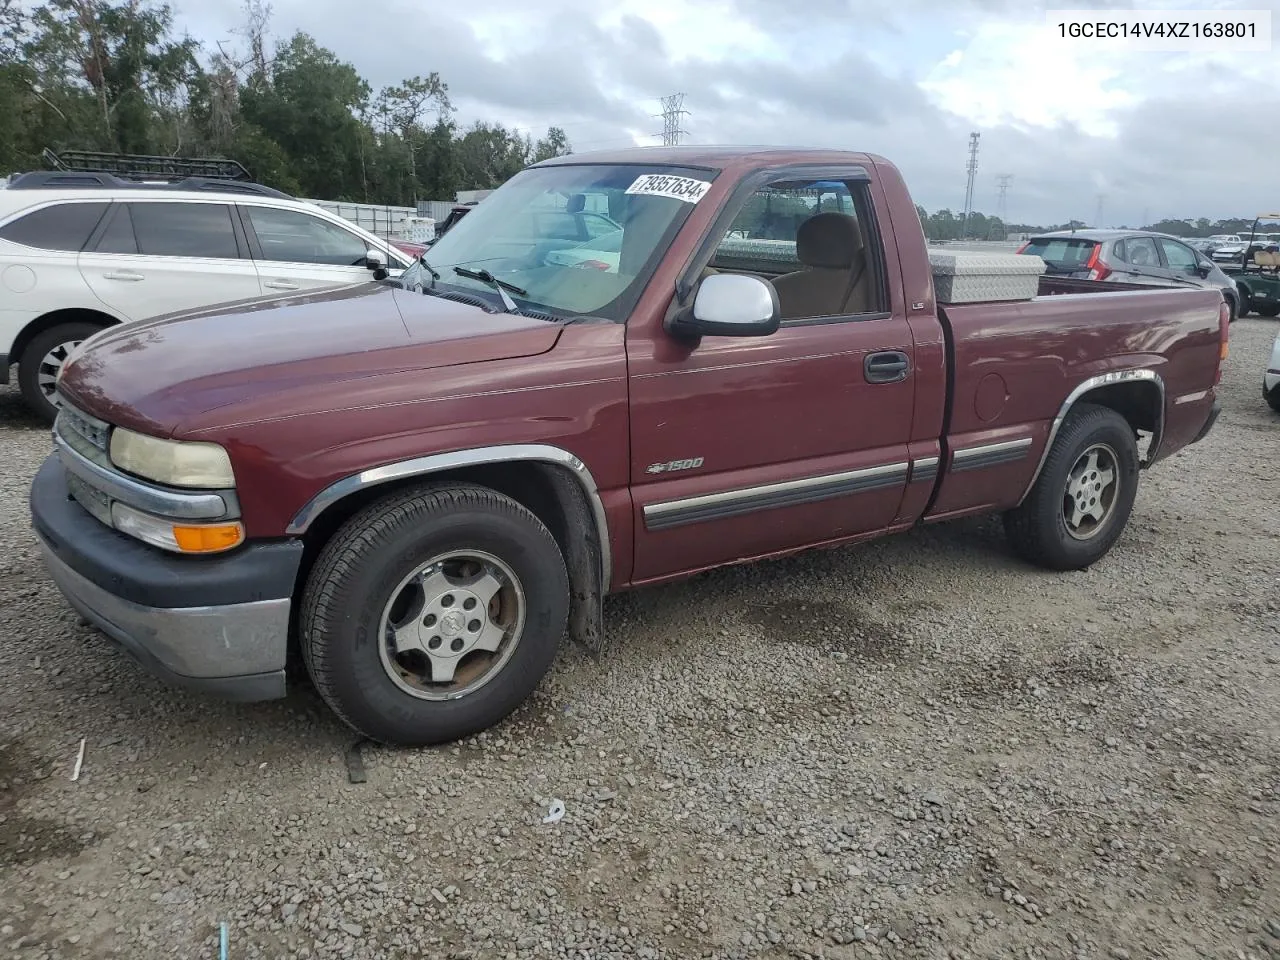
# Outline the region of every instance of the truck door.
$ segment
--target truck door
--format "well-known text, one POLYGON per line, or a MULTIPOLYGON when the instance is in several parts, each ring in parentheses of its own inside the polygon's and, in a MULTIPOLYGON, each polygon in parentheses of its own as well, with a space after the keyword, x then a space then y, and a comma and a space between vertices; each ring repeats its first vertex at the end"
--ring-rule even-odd
POLYGON ((776 334, 757 338, 705 337, 694 345, 674 339, 662 327, 660 316, 630 324, 627 335, 631 420, 631 479, 635 517, 635 581, 882 530, 894 522, 906 486, 916 378, 912 337, 903 309, 890 310, 887 267, 868 173, 854 167, 819 179, 781 173, 733 199, 689 269, 753 273, 769 280, 777 289, 784 319, 776 334), (844 213, 832 200, 832 192, 842 194, 844 213))

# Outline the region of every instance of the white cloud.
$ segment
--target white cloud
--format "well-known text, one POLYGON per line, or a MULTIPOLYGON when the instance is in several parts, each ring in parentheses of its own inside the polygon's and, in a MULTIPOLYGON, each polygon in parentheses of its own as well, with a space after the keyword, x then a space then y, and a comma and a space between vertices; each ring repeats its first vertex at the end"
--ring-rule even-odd
MULTIPOLYGON (((1108 219, 1135 224, 1143 216, 1225 216, 1277 203, 1268 181, 1252 172, 1274 165, 1280 134, 1263 121, 1280 103, 1270 56, 1107 52, 1090 45, 1053 42, 1045 34, 1044 8, 1133 6, 1121 0, 892 0, 625 0, 611 6, 595 0, 552 0, 535 7, 516 0, 484 0, 427 11, 415 0, 379 0, 377 21, 344 0, 273 0, 276 37, 304 29, 353 65, 376 87, 435 70, 448 82, 462 124, 485 118, 540 135, 549 125, 564 126, 576 150, 656 143, 660 96, 684 91, 690 142, 795 144, 876 151, 898 163, 918 201, 932 209, 962 203, 967 134, 977 128, 982 134, 977 196, 978 209, 994 210, 996 173, 1013 173, 1009 214, 1033 223, 1093 215, 1097 192, 1107 193, 1108 219)), ((223 37, 240 19, 239 0, 178 0, 180 21, 203 41, 223 37)), ((1277 8, 1280 0, 1189 0, 1192 7, 1277 8)), ((1187 5, 1180 0, 1161 0, 1160 7, 1187 5)))

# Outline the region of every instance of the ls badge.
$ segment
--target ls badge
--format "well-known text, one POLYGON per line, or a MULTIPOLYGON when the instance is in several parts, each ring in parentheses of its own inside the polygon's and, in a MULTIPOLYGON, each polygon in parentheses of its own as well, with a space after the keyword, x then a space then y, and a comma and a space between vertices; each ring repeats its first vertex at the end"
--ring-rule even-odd
POLYGON ((657 474, 694 469, 703 466, 704 458, 696 458, 670 461, 663 463, 654 463, 647 467, 645 472, 649 474, 657 474))

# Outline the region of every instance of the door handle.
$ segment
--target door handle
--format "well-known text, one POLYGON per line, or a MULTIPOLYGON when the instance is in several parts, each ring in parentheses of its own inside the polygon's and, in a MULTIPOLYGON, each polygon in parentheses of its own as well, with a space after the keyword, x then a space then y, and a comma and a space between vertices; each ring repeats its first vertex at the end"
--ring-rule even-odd
POLYGON ((291 281, 281 280, 271 280, 263 282, 263 286, 270 289, 287 290, 295 290, 299 289, 299 285, 291 281))
POLYGON ((145 277, 141 274, 129 271, 110 271, 103 274, 104 278, 110 280, 127 281, 131 282, 142 281, 145 277))
POLYGON ((889 351, 869 354, 864 361, 864 377, 870 383, 880 384, 900 382, 906 378, 909 370, 909 359, 905 353, 898 351, 889 351))

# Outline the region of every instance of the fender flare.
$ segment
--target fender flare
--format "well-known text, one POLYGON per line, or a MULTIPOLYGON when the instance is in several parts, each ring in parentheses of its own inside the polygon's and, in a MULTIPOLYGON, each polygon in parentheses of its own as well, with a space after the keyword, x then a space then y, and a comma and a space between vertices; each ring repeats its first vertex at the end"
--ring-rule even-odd
POLYGON ((608 522, 596 482, 585 463, 572 453, 556 446, 540 444, 514 444, 481 447, 433 454, 374 467, 333 482, 310 499, 294 516, 285 531, 287 535, 299 536, 304 534, 317 517, 334 504, 354 493, 393 481, 426 476, 466 467, 514 462, 539 462, 566 468, 581 486, 591 507, 600 549, 602 594, 608 592, 613 571, 608 522))
POLYGON ((1157 372, 1146 368, 1114 371, 1088 378, 1076 386, 1065 399, 1053 421, 1038 464, 1018 504, 1022 503, 1030 493, 1038 480, 1060 430, 1075 403, 1092 390, 1103 387, 1132 382, 1144 382, 1153 384, 1157 389, 1160 399, 1156 422, 1147 456, 1148 462, 1154 462, 1164 433, 1166 396, 1164 381, 1157 372))

